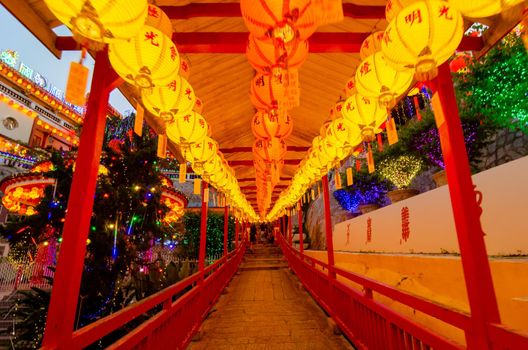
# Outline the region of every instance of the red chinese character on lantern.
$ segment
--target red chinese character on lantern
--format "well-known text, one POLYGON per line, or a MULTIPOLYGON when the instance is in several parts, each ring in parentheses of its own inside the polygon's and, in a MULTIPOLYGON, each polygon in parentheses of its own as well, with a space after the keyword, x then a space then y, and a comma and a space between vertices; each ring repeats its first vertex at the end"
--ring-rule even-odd
POLYGON ((346 237, 346 241, 345 245, 348 245, 350 240, 350 223, 348 224, 347 225, 346 237))
POLYGON ((355 85, 353 81, 349 81, 347 84, 348 89, 350 89, 350 90, 354 88, 355 85))
POLYGON ((363 44, 363 47, 366 49, 370 48, 369 47, 369 41, 367 40, 365 40, 363 44))
POLYGON ((417 23, 422 23, 422 21, 421 10, 419 9, 414 11, 413 11, 405 17, 405 23, 409 24, 412 26, 416 20, 417 23))
POLYGON ((183 118, 185 122, 190 122, 190 115, 185 115, 183 118))
POLYGON ((347 112, 350 112, 354 110, 356 108, 352 106, 351 103, 347 103, 346 110, 347 108, 347 112))
POLYGON ((365 97, 362 97, 364 103, 368 105, 372 102, 369 101, 371 100, 365 97))
POLYGON ((210 150, 214 149, 213 148, 213 143, 212 142, 208 142, 209 151, 210 150))
POLYGON ((343 131, 345 130, 342 123, 338 123, 337 128, 338 131, 343 131))
POLYGON ((377 34, 377 38, 380 42, 384 37, 384 32, 378 32, 377 34))
POLYGON ((369 62, 364 62, 360 69, 360 72, 362 76, 370 72, 371 71, 369 62))
POLYGON ((450 14, 449 16, 449 10, 450 8, 445 5, 443 5, 439 10, 439 17, 445 16, 443 17, 447 20, 453 20, 453 18, 450 14))
POLYGON ((189 67, 186 61, 182 61, 181 65, 181 69, 186 72, 188 71, 189 67))
POLYGON ((342 104, 338 104, 336 107, 337 112, 341 112, 343 107, 343 105, 342 104))
POLYGON ((264 87, 265 85, 264 77, 262 76, 261 76, 256 80, 255 84, 260 87, 264 87))
POLYGON ((201 148, 201 144, 200 143, 196 143, 194 147, 198 149, 201 148))
POLYGON ((390 38, 392 28, 388 28, 385 32, 383 36, 383 40, 387 46, 390 43, 388 42, 392 42, 391 36, 390 38))
POLYGON ((408 239, 410 235, 409 211, 409 207, 403 207, 401 210, 402 230, 401 242, 402 241, 407 242, 408 239))
POLYGON ((159 47, 159 42, 156 41, 156 37, 159 35, 157 34, 152 31, 149 32, 145 33, 145 41, 151 40, 150 41, 150 43, 154 46, 159 47))
POLYGON ((386 8, 386 12, 390 11, 392 9, 393 3, 392 5, 392 0, 388 0, 387 3, 386 8))
POLYGON ((157 8, 152 6, 148 6, 148 16, 152 17, 157 18, 159 17, 159 13, 157 8))
POLYGON ((367 220, 367 238, 366 243, 370 243, 372 239, 372 219, 369 217, 367 220))
POLYGON ((177 87, 177 83, 176 80, 174 80, 168 84, 167 87, 170 89, 174 91, 176 91, 177 87))
POLYGON ((199 121, 199 125, 203 128, 205 127, 205 123, 204 119, 200 119, 199 121))
POLYGON ((191 98, 191 94, 192 92, 190 88, 187 88, 185 91, 185 93, 187 96, 189 100, 193 99, 191 98))
POLYGON ((171 46, 170 49, 170 56, 173 61, 177 58, 178 54, 176 48, 173 46, 171 46))

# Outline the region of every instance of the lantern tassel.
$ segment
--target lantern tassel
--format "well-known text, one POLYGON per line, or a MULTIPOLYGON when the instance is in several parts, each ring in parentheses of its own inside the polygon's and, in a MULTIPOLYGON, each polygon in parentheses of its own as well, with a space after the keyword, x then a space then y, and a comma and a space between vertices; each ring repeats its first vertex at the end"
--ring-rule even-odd
POLYGON ((382 136, 381 134, 377 134, 377 138, 378 150, 379 152, 383 152, 383 143, 382 136))
POLYGON ((356 169, 358 172, 361 171, 361 163, 360 159, 356 159, 356 169))
POLYGON ((368 169, 369 173, 373 173, 375 171, 375 167, 372 150, 371 145, 369 142, 368 146, 367 159, 368 169))
POLYGON ((353 184, 353 174, 351 166, 346 169, 347 185, 348 186, 352 186, 353 184))

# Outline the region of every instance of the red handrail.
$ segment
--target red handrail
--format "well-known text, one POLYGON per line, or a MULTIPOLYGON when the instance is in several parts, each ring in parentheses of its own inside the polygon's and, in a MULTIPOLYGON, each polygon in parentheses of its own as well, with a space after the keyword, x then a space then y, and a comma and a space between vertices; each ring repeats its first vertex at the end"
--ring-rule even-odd
MULTIPOLYGON (((471 324, 471 315, 397 289, 391 286, 343 269, 336 267, 302 253, 288 245, 284 237, 278 235, 281 248, 291 267, 309 292, 334 320, 340 328, 360 349, 461 349, 465 346, 445 337, 399 313, 374 299, 372 293, 374 292, 440 320, 469 334, 473 332, 471 324), (345 282, 352 282, 363 287, 362 291, 345 282), (330 270, 334 272, 337 278, 333 278, 324 270, 330 270)), ((488 328, 493 349, 528 349, 528 336, 517 333, 501 325, 490 324, 488 328)))
POLYGON ((156 307, 162 305, 162 309, 125 336, 107 348, 110 349, 147 349, 170 348, 182 349, 188 344, 213 305, 238 268, 244 254, 246 245, 245 240, 238 248, 205 268, 204 273, 204 284, 195 283, 201 279, 200 272, 196 273, 179 282, 174 284, 155 294, 74 332, 71 343, 61 347, 67 349, 80 349, 86 347, 156 307), (187 288, 192 288, 174 302, 173 299, 187 288))

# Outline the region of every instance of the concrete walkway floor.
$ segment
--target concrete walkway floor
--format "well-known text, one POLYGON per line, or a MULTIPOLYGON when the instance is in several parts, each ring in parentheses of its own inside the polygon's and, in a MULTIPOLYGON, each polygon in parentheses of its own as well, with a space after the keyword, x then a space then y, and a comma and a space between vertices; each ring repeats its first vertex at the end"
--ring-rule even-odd
POLYGON ((323 312, 304 289, 299 287, 296 277, 291 274, 275 249, 267 247, 257 248, 254 256, 247 254, 246 262, 241 266, 239 275, 235 275, 227 290, 227 294, 222 295, 218 303, 213 308, 209 316, 202 325, 197 341, 191 342, 189 349, 196 350, 209 349, 213 350, 234 349, 354 349, 342 336, 334 335, 323 312))

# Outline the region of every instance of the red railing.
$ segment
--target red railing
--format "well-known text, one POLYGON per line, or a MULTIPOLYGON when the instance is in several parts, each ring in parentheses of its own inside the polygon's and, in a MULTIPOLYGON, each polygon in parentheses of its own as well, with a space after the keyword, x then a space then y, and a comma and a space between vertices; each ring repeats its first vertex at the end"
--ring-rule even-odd
POLYGON ((238 248, 214 263, 206 267, 203 276, 198 272, 179 282, 149 297, 74 332, 71 344, 62 348, 67 349, 80 349, 90 345, 106 336, 142 315, 160 306, 161 310, 106 349, 181 349, 185 348, 199 328, 201 323, 237 270, 245 251, 246 245, 244 241, 238 248), (180 296, 186 289, 190 289, 180 296))
MULTIPOLYGON (((417 323, 409 318, 395 311, 378 301, 374 300, 373 292, 440 320, 463 331, 467 338, 479 335, 473 334, 470 315, 405 292, 388 285, 336 267, 331 267, 326 263, 301 253, 288 245, 285 239, 279 235, 279 244, 291 267, 308 291, 333 319, 345 335, 360 349, 428 350, 433 349, 464 349, 465 345, 461 344, 417 323), (363 290, 354 287, 346 282, 362 286, 363 290)), ((528 336, 519 334, 501 325, 489 324, 488 329, 493 349, 528 349, 528 336)))

